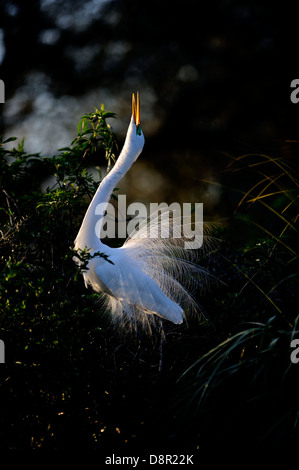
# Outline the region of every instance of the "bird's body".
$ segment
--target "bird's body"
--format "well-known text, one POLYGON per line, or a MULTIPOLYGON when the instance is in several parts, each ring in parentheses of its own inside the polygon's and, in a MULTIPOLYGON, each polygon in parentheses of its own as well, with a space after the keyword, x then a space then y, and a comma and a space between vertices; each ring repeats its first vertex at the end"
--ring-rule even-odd
MULTIPOLYGON (((154 317, 158 316, 177 324, 183 323, 185 307, 190 309, 195 308, 196 304, 189 290, 204 274, 203 270, 193 263, 194 250, 185 250, 179 238, 151 238, 144 235, 148 225, 147 221, 143 222, 137 231, 131 234, 122 247, 116 248, 109 247, 102 242, 98 235, 104 216, 105 208, 115 187, 119 181, 130 168, 142 151, 144 144, 144 137, 140 127, 139 112, 139 98, 137 94, 137 108, 133 94, 133 111, 124 146, 116 163, 112 169, 100 184, 89 206, 75 241, 75 250, 87 248, 91 257, 83 274, 86 287, 90 284, 95 292, 102 292, 113 319, 134 325, 138 323, 150 324, 154 317), (110 262, 99 256, 92 256, 99 251, 106 254, 110 262), (100 214, 98 209, 100 203, 100 214)), ((172 219, 172 229, 173 233, 181 228, 181 220, 172 219)), ((161 218, 157 214, 152 217, 151 222, 157 226, 161 223, 161 218)))
POLYGON ((93 258, 89 264, 89 272, 85 274, 86 284, 91 284, 98 293, 102 291, 118 300, 130 317, 130 305, 133 305, 141 311, 148 312, 153 312, 162 317, 167 318, 174 323, 181 323, 183 316, 183 312, 182 308, 170 299, 159 286, 156 281, 149 276, 146 271, 147 266, 145 260, 139 259, 132 256, 134 252, 129 246, 124 246, 117 249, 117 253, 115 253, 115 249, 105 250, 113 264, 104 261, 99 263, 97 258, 93 258))

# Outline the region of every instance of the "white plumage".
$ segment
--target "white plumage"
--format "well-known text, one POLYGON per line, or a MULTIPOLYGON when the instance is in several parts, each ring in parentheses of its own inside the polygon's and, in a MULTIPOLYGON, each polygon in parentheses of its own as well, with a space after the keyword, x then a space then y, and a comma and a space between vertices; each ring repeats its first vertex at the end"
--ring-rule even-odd
MULTIPOLYGON (((137 94, 137 107, 133 96, 133 111, 124 146, 116 163, 112 169, 100 184, 89 206, 75 241, 75 250, 87 248, 91 256, 98 251, 106 254, 111 263, 99 256, 91 258, 83 274, 86 287, 90 285, 96 292, 102 292, 105 308, 109 308, 113 320, 133 326, 140 324, 144 326, 150 326, 157 315, 176 324, 182 323, 186 311, 195 311, 199 308, 192 295, 195 288, 205 282, 206 274, 204 270, 194 263, 198 254, 196 250, 185 249, 181 234, 182 218, 171 218, 172 237, 168 238, 150 238, 147 232, 149 225, 158 229, 163 223, 163 218, 158 213, 153 215, 150 220, 144 221, 137 230, 130 235, 122 247, 112 248, 104 244, 97 235, 105 209, 113 190, 141 153, 144 145, 144 137, 140 126, 139 107, 139 98, 137 94), (96 215, 96 208, 101 203, 103 215, 96 215), (97 234, 95 229, 97 223, 97 234)), ((184 236, 188 238, 185 228, 184 236)))

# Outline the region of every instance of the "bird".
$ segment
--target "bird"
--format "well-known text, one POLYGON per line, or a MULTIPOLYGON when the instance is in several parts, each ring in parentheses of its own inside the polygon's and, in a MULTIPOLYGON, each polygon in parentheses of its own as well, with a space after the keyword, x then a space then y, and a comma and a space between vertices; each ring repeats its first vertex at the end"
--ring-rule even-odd
MULTIPOLYGON (((138 230, 134 230, 128 237, 122 246, 114 248, 103 243, 99 236, 99 226, 104 222, 105 208, 109 201, 113 190, 135 162, 142 152, 145 142, 140 120, 140 103, 139 92, 136 96, 132 93, 132 113, 123 147, 113 167, 101 181, 90 203, 74 243, 75 252, 86 249, 90 256, 87 265, 82 272, 86 288, 90 286, 96 293, 100 294, 103 304, 110 312, 112 320, 118 325, 136 328, 141 326, 151 330, 156 320, 169 322, 179 326, 186 318, 186 312, 198 312, 198 303, 195 299, 194 294, 197 287, 205 282, 207 272, 195 260, 197 250, 186 249, 179 235, 166 238, 158 237, 152 238, 146 235, 149 222, 157 229, 163 222, 163 218, 156 213, 150 216, 150 220, 146 220, 141 223, 138 230), (102 209, 101 215, 96 208, 100 205, 102 209), (105 256, 97 256, 103 252, 105 256)), ((172 217, 171 235, 181 233, 182 220, 172 217)), ((79 264, 79 259, 75 257, 75 261, 79 264)))

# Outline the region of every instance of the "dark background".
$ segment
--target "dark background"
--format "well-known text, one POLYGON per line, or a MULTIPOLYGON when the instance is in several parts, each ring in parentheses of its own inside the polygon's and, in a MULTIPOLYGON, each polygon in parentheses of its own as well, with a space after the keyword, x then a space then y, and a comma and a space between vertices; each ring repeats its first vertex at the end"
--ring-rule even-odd
MULTIPOLYGON (((290 371, 289 344, 297 308, 296 257, 287 247, 295 247, 296 231, 286 230, 280 216, 283 210, 286 224, 297 222, 296 196, 298 189, 295 173, 284 170, 277 186, 258 186, 257 195, 274 192, 267 211, 262 204, 250 204, 246 220, 230 218, 242 195, 265 177, 258 173, 250 173, 250 162, 263 162, 263 158, 244 159, 245 172, 232 172, 231 187, 226 180, 231 157, 249 153, 271 155, 262 169, 269 178, 282 170, 276 161, 297 163, 299 106, 290 102, 291 80, 298 78, 297 17, 287 3, 221 0, 203 2, 135 1, 0 0, 0 77, 6 84, 6 103, 0 105, 0 134, 25 138, 25 150, 45 156, 56 154, 76 136, 79 117, 104 103, 107 109, 117 113, 119 119, 111 121, 121 147, 130 117, 132 92, 140 91, 142 125, 146 141, 143 153, 119 186, 129 199, 145 202, 203 202, 205 217, 230 220, 221 248, 203 263, 225 283, 206 292, 200 299, 209 320, 204 327, 196 322, 177 330, 171 325, 166 332, 162 373, 158 369, 162 351, 155 337, 138 341, 112 333, 106 323, 105 311, 100 312, 81 280, 74 280, 74 264, 67 250, 74 237, 72 205, 61 203, 56 213, 49 210, 56 191, 45 191, 48 184, 27 165, 24 175, 5 183, 31 216, 3 244, 2 262, 6 270, 0 271, 6 295, 12 306, 5 312, 1 335, 7 346, 8 363, 3 370, 0 402, 5 404, 1 418, 0 447, 14 449, 67 449, 71 455, 76 447, 106 450, 110 445, 127 453, 127 441, 152 453, 156 443, 165 451, 167 440, 178 452, 190 445, 197 449, 212 448, 209 457, 220 456, 219 443, 239 459, 238 445, 248 441, 249 453, 265 430, 275 455, 284 417, 289 424, 283 439, 295 438, 292 425, 297 423, 297 369, 293 368, 281 391, 280 380, 290 371), (177 379, 200 357, 244 326, 244 321, 272 322, 276 314, 277 328, 269 326, 269 361, 264 360, 264 343, 250 343, 244 359, 253 357, 253 369, 239 374, 235 380, 221 383, 208 403, 204 416, 193 426, 193 409, 177 387, 177 379), (183 398, 183 415, 188 409, 192 416, 185 427, 179 427, 172 396, 183 398), (30 182, 37 181, 43 184, 45 199, 30 182), (287 245, 275 245, 272 234, 282 238, 287 245), (255 221, 268 231, 261 233, 253 230, 255 221), (9 257, 20 262, 17 266, 6 264, 9 257), (273 309, 272 300, 281 308, 283 316, 273 309), (28 251, 31 241, 38 253, 28 251), (44 204, 38 212, 37 205, 43 200, 44 204), (278 440, 272 440, 272 429, 278 440)), ((89 159, 90 172, 97 165, 106 168, 104 156, 102 161, 89 159)), ((42 167, 35 158, 32 169, 42 167)), ((237 350, 235 362, 243 364, 237 350)), ((2 195, 5 208, 8 200, 2 195)))
POLYGON ((248 152, 273 153, 286 158, 296 158, 298 144, 294 142, 298 137, 299 106, 290 102, 290 82, 297 77, 296 62, 296 18, 291 9, 276 3, 222 0, 203 2, 188 0, 181 2, 158 1, 142 2, 133 0, 113 1, 8 1, 0 3, 0 27, 2 31, 2 59, 0 74, 6 85, 6 103, 0 107, 0 130, 7 136, 25 137, 27 151, 51 155, 74 138, 78 121, 83 114, 104 102, 106 108, 117 113, 119 120, 111 122, 121 144, 125 134, 130 114, 131 92, 139 90, 141 97, 141 115, 146 144, 143 155, 123 182, 121 188, 130 198, 148 201, 204 201, 207 214, 222 215, 219 188, 201 183, 201 178, 218 182, 219 172, 228 164, 224 153, 240 154, 248 152))

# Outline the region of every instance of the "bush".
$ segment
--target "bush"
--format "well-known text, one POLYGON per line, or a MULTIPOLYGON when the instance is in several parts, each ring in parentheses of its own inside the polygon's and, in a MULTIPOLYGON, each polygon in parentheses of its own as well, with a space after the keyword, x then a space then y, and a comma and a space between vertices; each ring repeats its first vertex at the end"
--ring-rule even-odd
POLYGON ((206 269, 222 282, 205 295, 201 292, 197 295, 208 320, 202 324, 194 318, 180 327, 165 323, 164 341, 157 333, 151 337, 131 335, 125 336, 112 327, 109 316, 98 301, 98 296, 85 288, 80 271, 73 262, 74 254, 86 262, 86 252, 74 253, 73 243, 88 204, 98 184, 87 171, 89 165, 114 162, 117 143, 107 119, 116 116, 102 108, 82 117, 78 127, 78 135, 71 144, 52 157, 26 154, 23 141, 9 150, 15 138, 1 140, 0 151, 0 236, 0 337, 6 344, 6 362, 0 369, 0 399, 4 406, 1 414, 0 448, 5 449, 93 449, 123 453, 139 451, 185 453, 224 443, 228 447, 232 440, 239 445, 245 441, 253 448, 271 443, 277 450, 282 442, 294 443, 298 433, 298 401, 296 393, 296 365, 290 363, 290 340, 298 334, 296 297, 298 273, 297 231, 298 180, 295 170, 286 162, 263 155, 247 155, 234 159, 229 176, 241 197, 236 213, 219 233, 219 247, 203 260, 206 269), (45 191, 40 184, 49 181, 45 191))
POLYGON ((298 286, 298 191, 299 183, 296 170, 290 163, 265 155, 249 155, 233 158, 228 175, 235 185, 234 190, 242 195, 233 218, 222 233, 222 245, 214 261, 230 291, 216 305, 215 319, 217 323, 216 340, 182 375, 176 405, 179 409, 184 426, 191 426, 200 434, 208 448, 212 442, 220 442, 227 451, 233 446, 246 446, 250 449, 270 448, 276 451, 286 446, 295 449, 299 433, 298 424, 299 403, 295 384, 299 366, 290 361, 292 338, 299 337, 297 292, 298 286), (244 184, 250 187, 244 192, 244 184), (219 335, 219 326, 223 331, 219 335))

